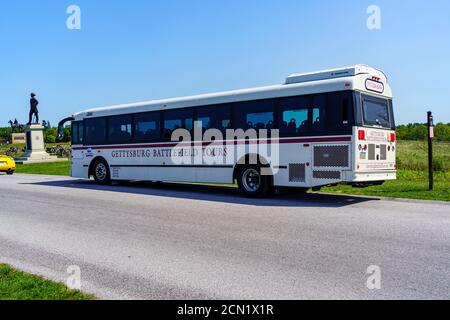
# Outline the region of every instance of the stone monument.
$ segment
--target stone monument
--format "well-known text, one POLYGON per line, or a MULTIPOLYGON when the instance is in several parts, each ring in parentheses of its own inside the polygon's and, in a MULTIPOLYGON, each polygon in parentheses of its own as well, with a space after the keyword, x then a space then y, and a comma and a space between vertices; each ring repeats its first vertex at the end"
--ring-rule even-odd
POLYGON ((58 157, 49 155, 45 150, 44 131, 45 127, 39 124, 39 112, 37 108, 39 103, 36 98, 36 94, 31 93, 30 106, 29 118, 29 122, 26 127, 26 151, 23 157, 15 159, 18 164, 42 163, 46 162, 50 162, 67 161, 67 159, 59 159, 58 157), (35 119, 35 123, 33 123, 33 115, 35 119))
POLYGON ((26 127, 26 151, 23 158, 16 158, 16 163, 22 164, 37 163, 48 162, 67 161, 67 159, 59 159, 55 156, 52 156, 47 153, 45 149, 44 138, 43 132, 45 128, 39 124, 33 124, 26 127))

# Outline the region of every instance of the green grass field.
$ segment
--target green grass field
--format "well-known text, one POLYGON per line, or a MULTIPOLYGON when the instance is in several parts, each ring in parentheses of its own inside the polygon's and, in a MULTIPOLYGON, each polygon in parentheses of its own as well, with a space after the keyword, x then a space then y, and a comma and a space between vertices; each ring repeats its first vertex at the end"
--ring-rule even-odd
POLYGON ((70 161, 65 161, 63 162, 45 163, 33 164, 21 165, 17 165, 16 173, 25 174, 34 174, 51 175, 70 176, 70 161))
POLYGON ((68 289, 65 285, 44 279, 40 277, 24 273, 16 270, 7 265, 0 264, 0 300, 94 300, 95 297, 76 291, 68 289))
MULTIPOLYGON (((350 194, 387 197, 432 200, 450 201, 450 143, 439 142, 434 144, 435 184, 435 191, 428 191, 427 160, 427 146, 426 142, 416 141, 399 141, 398 146, 398 180, 387 182, 382 186, 377 186, 366 188, 353 188, 350 186, 341 185, 336 187, 327 187, 322 189, 323 192, 338 194, 350 194)), ((18 165, 16 173, 59 175, 69 175, 70 169, 70 162, 58 163, 36 164, 30 165, 18 165)))
MULTIPOLYGON (((428 144, 424 141, 399 141, 398 147, 397 164, 399 169, 415 171, 422 171, 424 172, 428 170, 428 144)), ((434 158, 434 166, 436 171, 441 172, 450 172, 450 142, 435 142, 433 150, 434 158)))
POLYGON ((450 201, 450 173, 435 173, 435 187, 434 191, 428 191, 428 177, 426 173, 422 172, 406 170, 398 170, 398 180, 386 182, 381 186, 376 186, 365 188, 354 188, 350 186, 341 185, 334 187, 327 187, 322 189, 322 192, 328 193, 341 194, 358 195, 375 196, 393 198, 399 198, 429 200, 450 201))

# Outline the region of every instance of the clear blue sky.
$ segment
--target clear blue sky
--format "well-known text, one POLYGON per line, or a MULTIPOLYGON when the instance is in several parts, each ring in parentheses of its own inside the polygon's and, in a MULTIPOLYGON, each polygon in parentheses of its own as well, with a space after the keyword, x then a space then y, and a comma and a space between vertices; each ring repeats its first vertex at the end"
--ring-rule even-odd
POLYGON ((387 73, 394 91, 397 123, 424 122, 427 109, 433 109, 437 121, 450 123, 450 0, 421 1, 353 0, 330 1, 268 0, 134 0, 130 1, 118 0, 42 0, 38 1, 16 0, 3 2, 0 11, 0 126, 6 125, 7 120, 16 117, 22 122, 27 122, 29 94, 32 90, 39 95, 41 117, 53 123, 77 111, 92 107, 274 84, 283 82, 287 74, 364 63, 383 69, 387 73), (67 7, 73 3, 81 7, 82 30, 74 31, 66 29, 67 7), (378 31, 371 31, 366 28, 367 7, 372 4, 379 5, 382 15, 382 28, 378 31))

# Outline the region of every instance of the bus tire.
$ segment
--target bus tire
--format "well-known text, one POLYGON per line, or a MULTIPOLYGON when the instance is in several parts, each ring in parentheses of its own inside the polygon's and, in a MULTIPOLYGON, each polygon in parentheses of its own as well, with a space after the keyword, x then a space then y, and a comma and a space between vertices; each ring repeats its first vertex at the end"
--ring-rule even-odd
POLYGON ((5 173, 8 175, 13 175, 14 173, 14 171, 13 170, 9 170, 5 173))
POLYGON ((246 165, 239 168, 237 177, 238 185, 240 190, 245 196, 253 198, 261 198, 265 197, 269 195, 273 189, 273 180, 272 176, 265 175, 261 175, 261 167, 256 165, 246 165))
POLYGON ((109 166, 107 162, 103 159, 99 159, 95 161, 93 168, 93 173, 94 179, 97 184, 104 185, 108 185, 112 183, 111 178, 109 166))

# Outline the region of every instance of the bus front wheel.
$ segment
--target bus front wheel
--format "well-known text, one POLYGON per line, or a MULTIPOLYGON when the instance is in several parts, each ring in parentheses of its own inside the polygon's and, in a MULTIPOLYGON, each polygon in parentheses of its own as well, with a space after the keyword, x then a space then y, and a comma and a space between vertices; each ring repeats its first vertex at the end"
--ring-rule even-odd
POLYGON ((108 165, 106 161, 102 159, 96 161, 93 167, 93 175, 96 182, 97 183, 102 185, 106 185, 111 184, 111 179, 110 170, 108 165))
POLYGON ((238 172, 238 185, 241 192, 246 196, 254 198, 261 198, 269 195, 273 188, 273 184, 271 176, 261 174, 261 167, 257 166, 242 166, 238 172))

